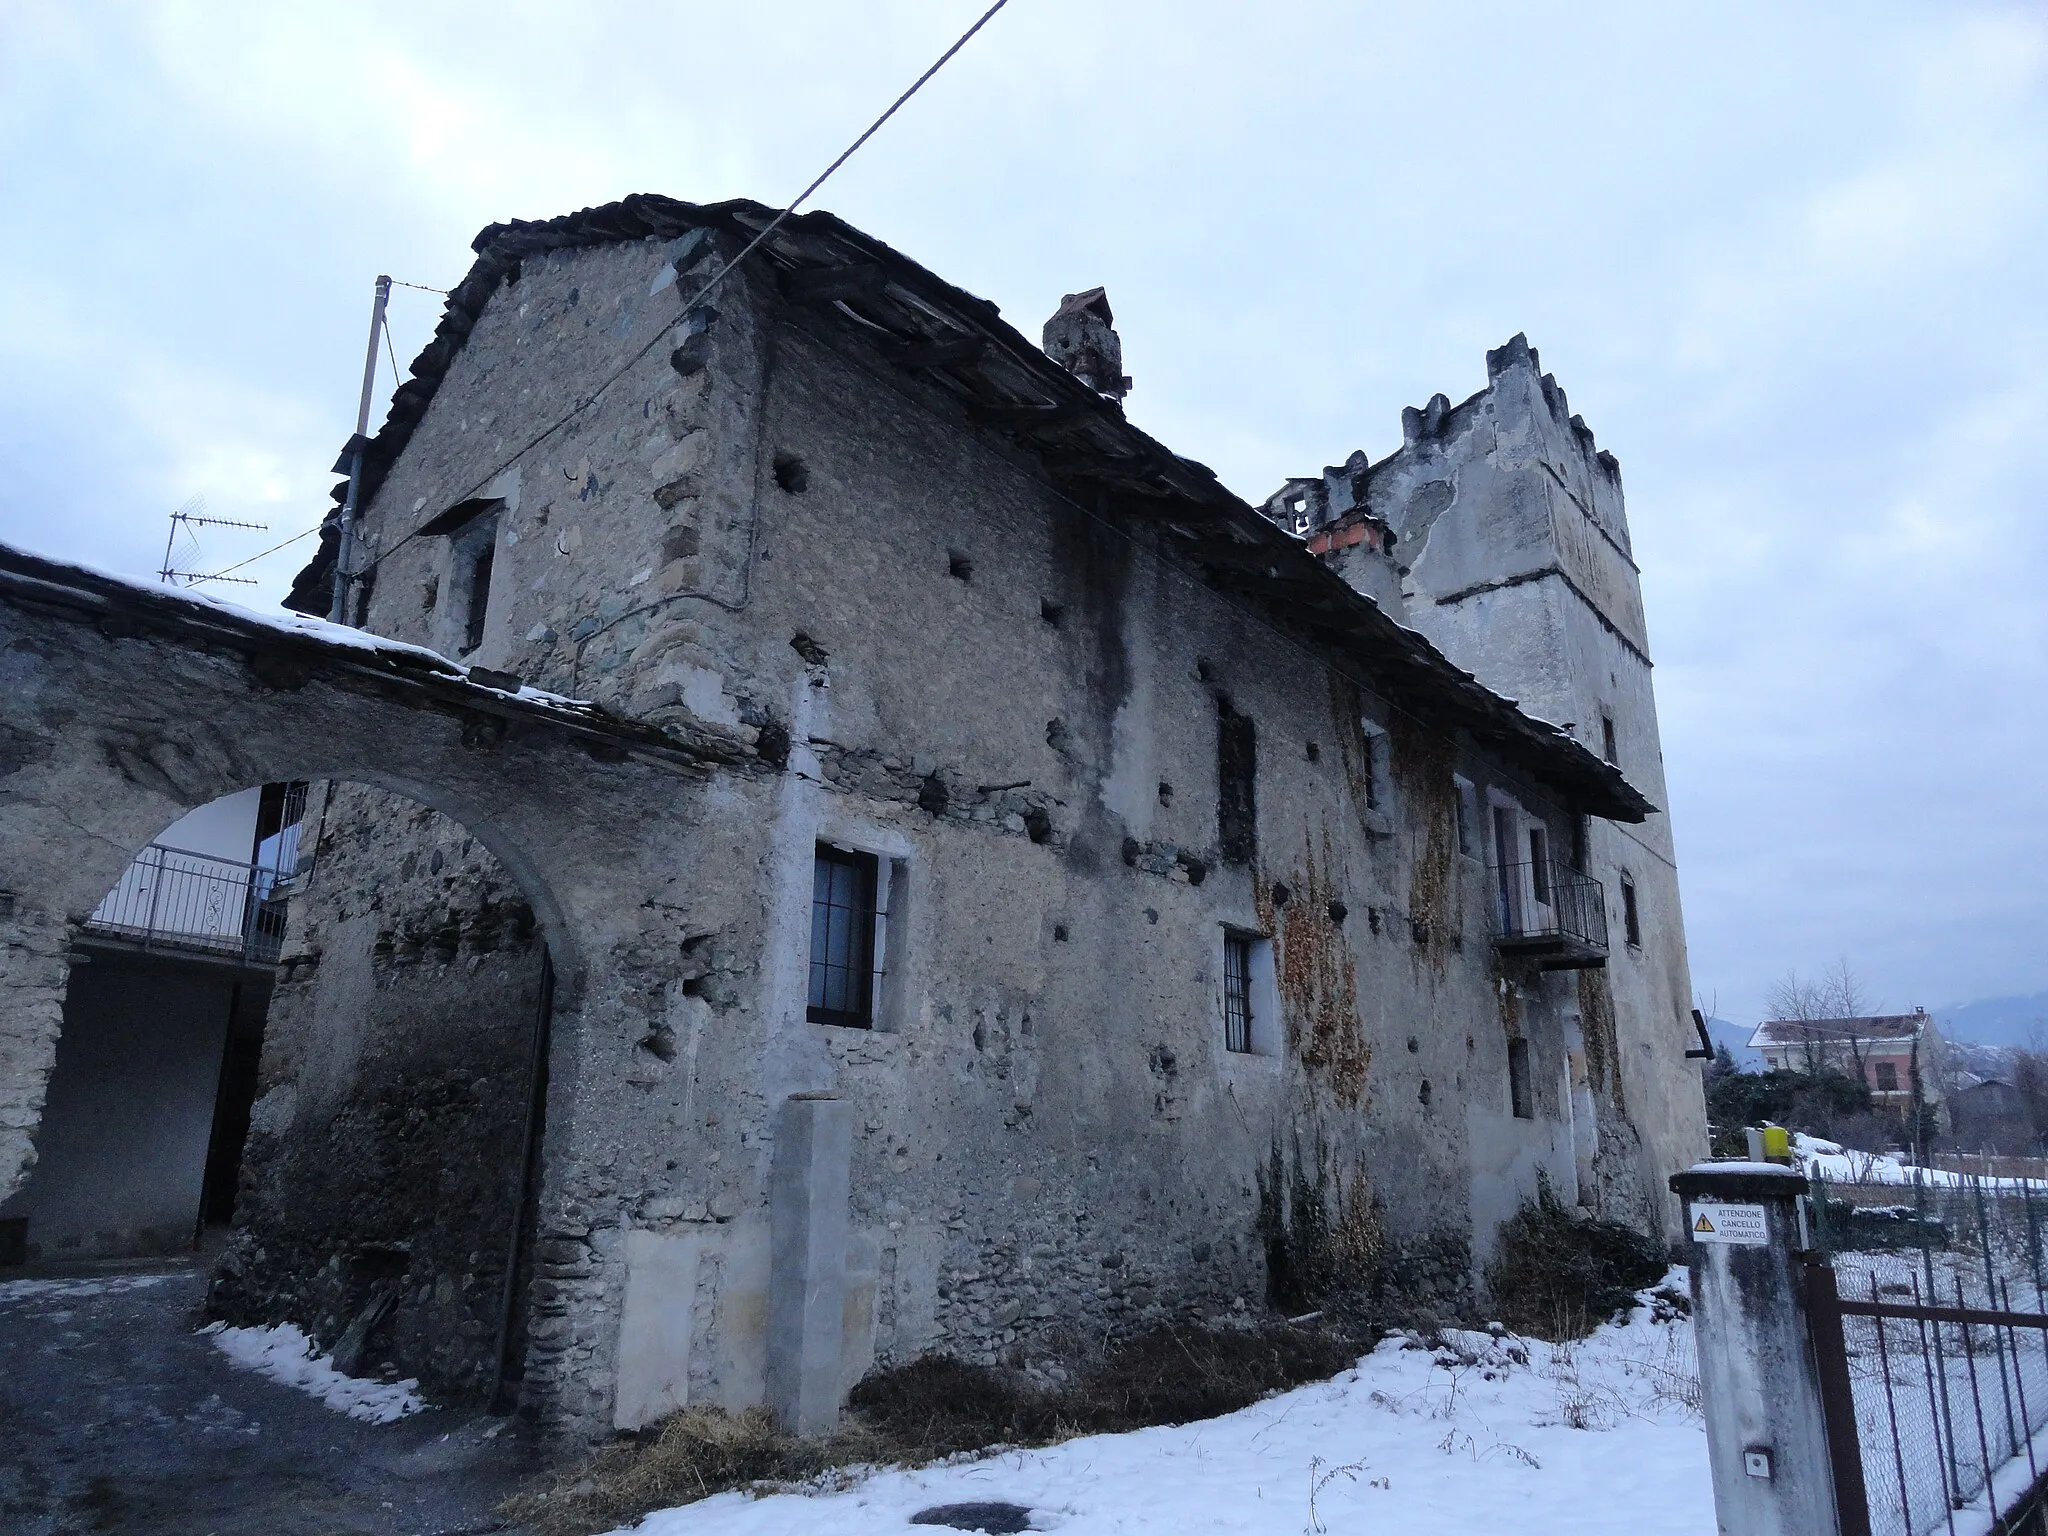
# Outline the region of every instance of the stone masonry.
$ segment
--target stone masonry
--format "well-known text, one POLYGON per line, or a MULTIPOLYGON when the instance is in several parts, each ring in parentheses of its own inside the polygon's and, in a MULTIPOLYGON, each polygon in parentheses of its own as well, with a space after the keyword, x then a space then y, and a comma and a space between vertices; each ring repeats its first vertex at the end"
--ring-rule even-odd
MULTIPOLYGON (((931 1353, 1047 1364, 1074 1340, 1191 1309, 1257 1308, 1287 1264, 1288 1202, 1320 1200, 1354 1252, 1454 1291, 1479 1285, 1496 1227, 1539 1187, 1645 1224, 1668 1220, 1660 1173, 1699 1154, 1698 1080, 1681 1038, 1599 959, 1504 947, 1487 827, 1571 850, 1580 831, 1654 815, 1646 780, 1478 683, 1408 625, 1396 557, 1415 541, 1382 513, 1339 570, 1121 417, 1104 298, 1082 294, 1091 379, 1063 370, 976 300, 825 214, 791 220, 699 307, 684 304, 771 214, 640 198, 544 224, 495 227, 368 455, 348 618, 375 634, 461 656, 471 678, 581 699, 616 728, 719 748, 621 798, 585 799, 571 771, 618 772, 580 753, 504 764, 546 783, 558 820, 437 792, 431 776, 369 773, 330 747, 291 770, 373 786, 337 792, 291 913, 293 968, 273 1016, 225 1306, 340 1322, 341 1275, 386 1266, 399 1299, 385 1357, 470 1393, 503 1367, 559 1431, 601 1435, 691 1404, 772 1404, 807 1428, 869 1367, 931 1353), (868 1027, 810 1021, 814 875, 843 849, 879 872, 868 1027), (535 1024, 537 945, 563 978, 545 1045, 546 1114, 537 1181, 523 1182, 514 1121, 535 1024), (393 1146, 414 1109, 474 1128, 393 1146), (375 1220, 346 1221, 348 1183, 365 1185, 375 1220), (490 858, 455 853, 483 819, 490 858), (450 1188, 471 1207, 440 1233, 450 1188)), ((330 538, 299 590, 322 610, 336 545, 330 538)), ((1642 909, 1664 945, 1676 898, 1642 909)))

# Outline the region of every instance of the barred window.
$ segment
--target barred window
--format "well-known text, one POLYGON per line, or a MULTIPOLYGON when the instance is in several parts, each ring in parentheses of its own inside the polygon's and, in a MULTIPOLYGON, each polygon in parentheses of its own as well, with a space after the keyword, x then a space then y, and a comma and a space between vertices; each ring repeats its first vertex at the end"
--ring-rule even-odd
POLYGON ((1253 1003, 1252 998, 1252 940, 1244 935, 1225 933, 1225 972, 1224 979, 1225 1041, 1226 1051, 1249 1054, 1252 1050, 1253 1003))
POLYGON ((810 1022, 871 1029, 874 1018, 877 857, 821 844, 816 847, 807 1017, 810 1022))

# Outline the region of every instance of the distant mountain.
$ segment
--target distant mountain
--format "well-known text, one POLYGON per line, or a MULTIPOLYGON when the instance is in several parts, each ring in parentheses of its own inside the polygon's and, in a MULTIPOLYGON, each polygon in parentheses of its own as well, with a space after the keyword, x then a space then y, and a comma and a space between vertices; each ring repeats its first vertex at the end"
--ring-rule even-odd
POLYGON ((1748 1042, 1754 1027, 1741 1025, 1719 1018, 1708 1018, 1708 1034, 1716 1046, 1726 1046, 1733 1058, 1739 1071, 1760 1072, 1764 1070, 1764 1062, 1761 1053, 1749 1047, 1748 1042))
POLYGON ((2029 1046, 2037 1042, 2048 1047, 2048 991, 2029 995, 1986 999, 1931 1010, 1946 1038, 1982 1045, 2002 1047, 2029 1046))
POLYGON ((1947 1067, 1967 1072, 1979 1078, 2010 1082, 2013 1065, 2014 1047, 1984 1045, 1970 1040, 1944 1035, 1947 1067))

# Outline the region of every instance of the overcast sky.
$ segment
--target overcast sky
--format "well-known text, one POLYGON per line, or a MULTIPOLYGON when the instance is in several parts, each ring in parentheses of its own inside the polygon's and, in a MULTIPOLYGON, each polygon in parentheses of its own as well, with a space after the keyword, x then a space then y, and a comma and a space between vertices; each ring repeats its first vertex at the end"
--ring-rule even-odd
MULTIPOLYGON (((1398 445, 1400 407, 1481 387, 1484 350, 1524 330, 1622 469, 1647 598, 1696 986, 1728 1018, 1753 1019, 1774 976, 1848 957, 1887 1006, 2048 989, 2048 628, 2041 591, 2048 578, 2048 7, 1997 3, 1424 5, 1015 0, 816 200, 984 297, 1032 336, 1064 292, 1106 283, 1123 333, 1133 418, 1251 499, 1362 446, 1377 459, 1398 445)), ((213 570, 317 522, 354 409, 373 276, 449 287, 486 222, 553 215, 636 191, 784 203, 986 3, 846 4, 125 4, 0 0, 0 537, 139 574, 158 569, 170 510, 199 495, 213 515, 269 523, 272 533, 209 532, 197 560, 213 570)), ((401 289, 392 318, 401 363, 428 338, 439 299, 401 289)), ((242 600, 272 604, 311 541, 255 566, 242 600)))

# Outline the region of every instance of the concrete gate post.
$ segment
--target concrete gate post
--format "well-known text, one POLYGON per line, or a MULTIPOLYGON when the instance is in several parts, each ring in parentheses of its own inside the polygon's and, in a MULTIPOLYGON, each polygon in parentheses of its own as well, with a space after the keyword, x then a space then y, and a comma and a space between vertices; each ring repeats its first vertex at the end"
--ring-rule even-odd
POLYGON ((770 1263, 766 1385, 768 1403, 788 1431, 800 1435, 820 1434, 837 1426, 841 1401, 853 1106, 847 1101, 825 1093, 787 1098, 778 1112, 770 1178, 770 1263))
POLYGON ((1690 1237, 1690 1273, 1702 1399, 1718 1528, 1726 1536, 1833 1536, 1840 1531, 1821 1390, 1804 1303, 1798 1200, 1808 1190, 1807 1180, 1791 1168, 1765 1163, 1698 1164, 1669 1180, 1681 1200, 1690 1237))

